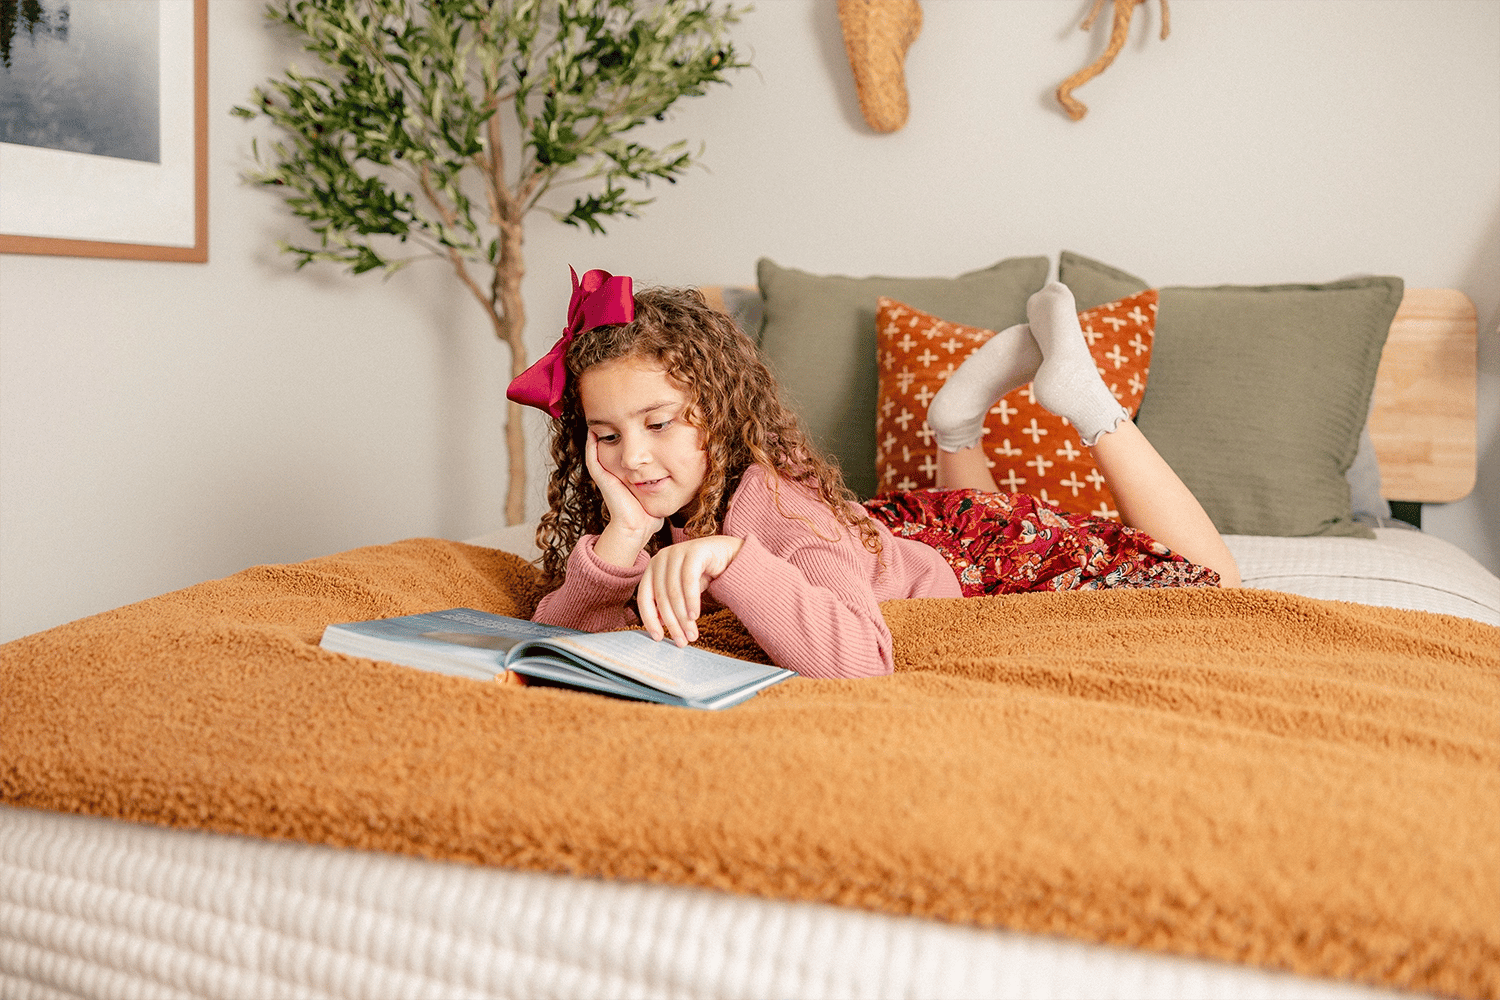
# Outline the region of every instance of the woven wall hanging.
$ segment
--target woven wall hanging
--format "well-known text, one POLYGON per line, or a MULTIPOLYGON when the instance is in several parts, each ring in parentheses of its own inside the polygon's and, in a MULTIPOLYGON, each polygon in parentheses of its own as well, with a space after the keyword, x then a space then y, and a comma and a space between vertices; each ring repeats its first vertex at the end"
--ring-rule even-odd
POLYGON ((909 112, 908 99, 904 76, 904 59, 907 50, 919 33, 922 23, 922 12, 918 0, 838 0, 838 14, 863 116, 873 130, 883 133, 895 132, 907 122, 909 112))

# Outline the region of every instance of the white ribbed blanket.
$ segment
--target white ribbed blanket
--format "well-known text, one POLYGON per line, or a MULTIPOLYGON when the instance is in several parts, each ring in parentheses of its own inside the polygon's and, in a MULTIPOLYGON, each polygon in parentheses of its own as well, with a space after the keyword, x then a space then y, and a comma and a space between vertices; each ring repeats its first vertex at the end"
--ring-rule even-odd
POLYGON ((446 1000, 473 997, 574 1000, 641 997, 802 998, 1137 998, 1141 1000, 1358 1000, 1396 994, 1225 964, 804 903, 785 903, 689 888, 572 878, 293 843, 166 829, 0 806, 0 997, 219 998, 230 1000, 354 997, 446 1000))

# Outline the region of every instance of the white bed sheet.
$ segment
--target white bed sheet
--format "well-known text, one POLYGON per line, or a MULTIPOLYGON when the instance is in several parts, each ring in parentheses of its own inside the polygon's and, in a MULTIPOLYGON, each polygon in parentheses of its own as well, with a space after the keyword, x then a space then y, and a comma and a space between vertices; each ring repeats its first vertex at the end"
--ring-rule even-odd
MULTIPOLYGON (((0 999, 15 997, 670 997, 1349 998, 1399 995, 1364 987, 1232 965, 807 903, 787 903, 696 889, 500 870, 398 856, 155 827, 0 806, 0 999)), ((1500 582, 1454 546, 1418 532, 1378 528, 1376 540, 1229 538, 1247 585, 1319 597, 1457 614, 1500 625, 1500 582)), ((501 530, 473 541, 535 557, 531 525, 501 530)))
POLYGON ((1297 594, 1318 599, 1348 601, 1405 609, 1428 611, 1470 618, 1500 627, 1500 580, 1456 545, 1417 530, 1376 527, 1374 540, 1354 538, 1289 538, 1228 535, 1225 540, 1239 564, 1244 586, 1297 594))

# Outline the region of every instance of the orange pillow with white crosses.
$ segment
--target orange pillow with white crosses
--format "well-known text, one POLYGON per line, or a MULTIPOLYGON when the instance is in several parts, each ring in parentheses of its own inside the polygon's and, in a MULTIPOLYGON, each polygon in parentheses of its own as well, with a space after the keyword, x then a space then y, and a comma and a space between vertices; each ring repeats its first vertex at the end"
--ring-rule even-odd
MULTIPOLYGON (((925 417, 928 404, 946 379, 968 355, 994 335, 994 331, 948 322, 892 299, 880 297, 877 317, 879 385, 876 421, 878 490, 884 492, 935 487, 936 445, 925 417)), ((999 489, 1032 494, 1068 512, 1118 518, 1115 501, 1082 441, 1068 422, 1037 404, 1029 384, 1002 397, 986 418, 982 443, 999 489)), ((1136 414, 1147 383, 1157 309, 1157 292, 1152 289, 1077 314, 1103 379, 1132 418, 1136 414)))

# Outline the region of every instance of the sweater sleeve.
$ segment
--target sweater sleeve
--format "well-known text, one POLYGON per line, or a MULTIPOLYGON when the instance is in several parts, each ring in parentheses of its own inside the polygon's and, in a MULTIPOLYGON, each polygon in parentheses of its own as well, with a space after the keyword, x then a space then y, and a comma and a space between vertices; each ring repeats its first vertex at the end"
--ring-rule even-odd
POLYGON ((892 638, 857 560, 845 560, 838 544, 805 545, 778 557, 753 534, 749 534, 729 567, 708 587, 712 597, 730 609, 777 665, 814 678, 855 678, 888 675, 893 671, 892 638))
POLYGON ((633 597, 649 561, 645 552, 639 554, 632 568, 616 567, 601 560, 594 551, 595 535, 585 535, 575 545, 569 556, 563 586, 542 597, 531 620, 541 623, 569 627, 590 632, 609 631, 639 624, 639 619, 626 605, 633 597))
POLYGON ((709 585, 709 595, 731 610, 777 665, 811 677, 844 678, 886 675, 893 671, 891 634, 881 614, 872 580, 877 558, 808 491, 792 482, 773 483, 754 465, 735 493, 724 532, 744 539, 740 551, 724 572, 709 585))

